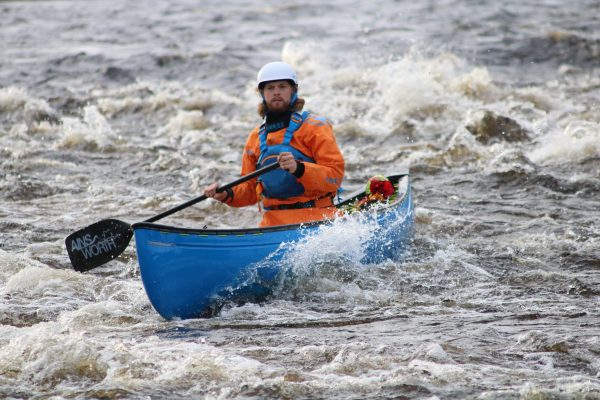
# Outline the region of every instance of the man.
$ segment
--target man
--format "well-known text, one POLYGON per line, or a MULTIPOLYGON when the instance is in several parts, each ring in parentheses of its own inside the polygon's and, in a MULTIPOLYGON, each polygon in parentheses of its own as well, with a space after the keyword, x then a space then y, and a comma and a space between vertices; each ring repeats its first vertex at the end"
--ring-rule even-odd
POLYGON ((282 62, 272 62, 262 67, 257 76, 258 90, 262 98, 258 112, 264 119, 264 123, 252 131, 247 139, 242 158, 242 176, 274 162, 280 162, 280 169, 275 170, 223 192, 217 193, 218 182, 204 188, 205 195, 234 207, 242 207, 261 202, 264 212, 260 227, 308 222, 334 217, 337 211, 332 202, 342 182, 344 171, 344 161, 335 139, 331 124, 328 120, 312 113, 302 111, 304 100, 298 97, 298 83, 296 73, 290 65, 282 62))

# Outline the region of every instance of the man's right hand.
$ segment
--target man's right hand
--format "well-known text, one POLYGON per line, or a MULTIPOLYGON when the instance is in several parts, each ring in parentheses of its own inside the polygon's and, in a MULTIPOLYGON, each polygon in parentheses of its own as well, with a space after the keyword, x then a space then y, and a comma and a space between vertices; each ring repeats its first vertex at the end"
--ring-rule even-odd
POLYGON ((209 198, 213 198, 218 201, 222 202, 226 199, 227 195, 227 191, 217 192, 217 187, 218 189, 220 183, 216 182, 204 188, 203 194, 207 197, 209 198))

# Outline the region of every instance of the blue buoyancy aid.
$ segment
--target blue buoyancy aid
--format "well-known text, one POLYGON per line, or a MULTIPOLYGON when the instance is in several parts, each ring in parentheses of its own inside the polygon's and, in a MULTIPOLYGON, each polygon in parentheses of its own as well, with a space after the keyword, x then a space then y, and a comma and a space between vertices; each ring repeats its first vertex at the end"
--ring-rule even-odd
MULTIPOLYGON (((286 130, 282 143, 270 146, 267 145, 267 133, 264 124, 259 131, 260 156, 257 164, 257 168, 261 168, 277 161, 277 156, 283 152, 291 152, 296 160, 313 163, 316 162, 292 146, 290 144, 294 134, 300 127, 309 114, 308 110, 301 113, 294 112, 291 117, 290 122, 286 130)), ((263 195, 268 198, 286 199, 292 197, 299 196, 304 193, 304 187, 299 183, 294 175, 282 169, 276 169, 263 175, 258 178, 263 187, 263 195)))

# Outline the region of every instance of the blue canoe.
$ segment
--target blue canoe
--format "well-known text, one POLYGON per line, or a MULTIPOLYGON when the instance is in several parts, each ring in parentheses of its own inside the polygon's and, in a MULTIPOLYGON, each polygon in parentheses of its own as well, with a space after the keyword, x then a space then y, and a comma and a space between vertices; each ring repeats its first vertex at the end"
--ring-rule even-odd
MULTIPOLYGON (((284 256, 291 243, 301 241, 312 235, 328 234, 320 230, 332 221, 321 221, 307 224, 245 229, 192 229, 168 226, 144 222, 133 225, 139 265, 143 284, 152 305, 161 316, 167 319, 179 318, 184 319, 215 315, 215 305, 236 297, 251 300, 264 297, 270 293, 269 282, 273 282, 278 275, 277 261, 284 256), (248 282, 248 271, 253 270, 256 277, 256 266, 262 262, 267 266, 259 270, 260 282, 248 282)), ((409 176, 407 172, 388 176, 397 190, 391 200, 354 213, 360 213, 359 217, 375 228, 362 245, 364 255, 361 262, 366 264, 401 259, 412 233, 413 217, 413 206, 409 176)), ((338 208, 348 211, 348 216, 342 218, 353 218, 353 205, 366 195, 363 191, 337 204, 338 208)))

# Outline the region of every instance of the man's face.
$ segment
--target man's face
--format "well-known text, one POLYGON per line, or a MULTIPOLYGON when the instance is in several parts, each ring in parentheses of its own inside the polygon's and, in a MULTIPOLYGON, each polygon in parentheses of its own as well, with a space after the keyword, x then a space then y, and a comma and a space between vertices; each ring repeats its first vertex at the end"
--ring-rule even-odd
POLYGON ((262 91, 268 110, 274 112, 281 112, 289 109, 292 95, 295 89, 288 81, 284 80, 272 81, 265 84, 262 91))

